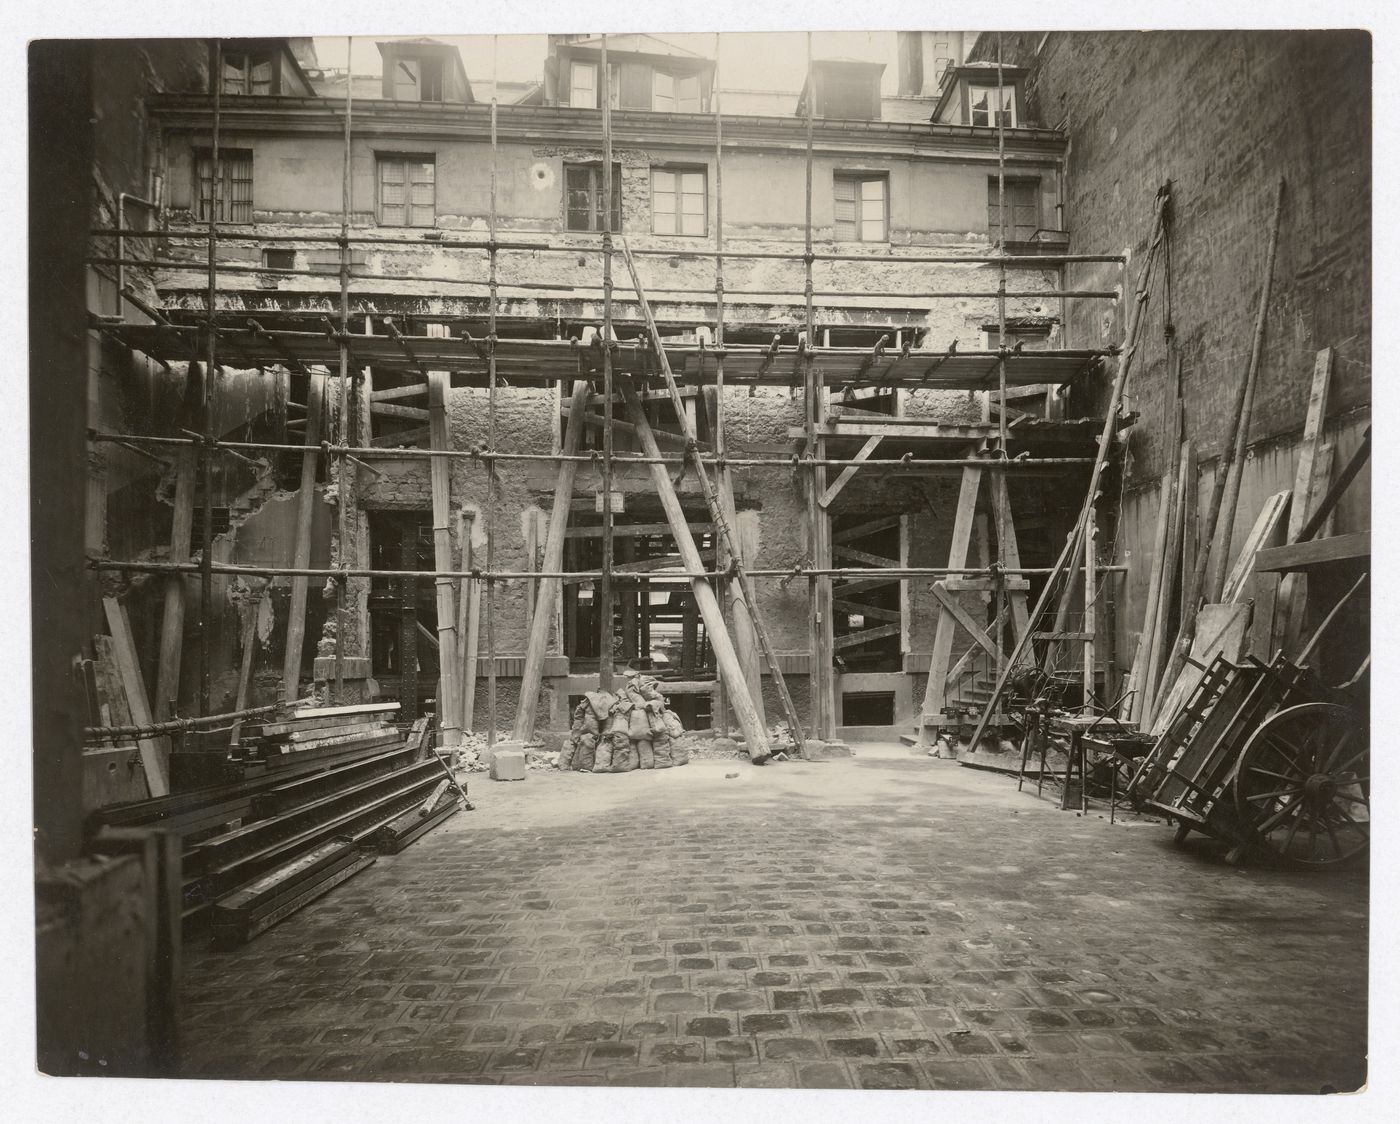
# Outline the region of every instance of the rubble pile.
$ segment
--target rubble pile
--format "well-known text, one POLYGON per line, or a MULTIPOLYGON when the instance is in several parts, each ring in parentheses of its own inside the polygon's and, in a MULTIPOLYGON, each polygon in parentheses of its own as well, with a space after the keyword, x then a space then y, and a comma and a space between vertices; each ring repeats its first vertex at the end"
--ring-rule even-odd
POLYGON ((570 736, 560 753, 557 766, 561 770, 599 773, 670 767, 689 763, 690 753, 684 739, 685 730, 675 712, 669 709, 655 677, 629 672, 627 681, 616 694, 601 690, 587 692, 573 712, 570 736))

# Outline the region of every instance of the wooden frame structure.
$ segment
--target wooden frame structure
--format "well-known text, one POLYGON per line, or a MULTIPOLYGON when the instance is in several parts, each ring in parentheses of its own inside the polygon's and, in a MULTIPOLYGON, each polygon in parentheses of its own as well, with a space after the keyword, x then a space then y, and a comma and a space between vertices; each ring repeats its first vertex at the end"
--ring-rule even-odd
MULTIPOLYGON (((872 570, 833 562, 851 553, 832 542, 831 507, 858 472, 900 474, 962 473, 953 539, 946 567, 880 567, 881 580, 937 579, 938 625, 924 714, 940 709, 956 627, 965 628, 1004 676, 1032 636, 1028 577, 1082 568, 1087 591, 1105 571, 1092 547, 1093 486, 1084 502, 1090 527, 1049 571, 1021 567, 1006 473, 1090 470, 1095 485, 1108 452, 1110 428, 1093 455, 1041 455, 1040 433, 1071 432, 1081 447, 1095 436, 1096 421, 1016 424, 1005 404, 1010 388, 1064 383, 1094 369, 1117 348, 1024 351, 1007 347, 1008 298, 1120 300, 1118 290, 1013 290, 1008 269, 1125 262, 1121 255, 1012 255, 1005 252, 1006 125, 998 124, 998 191, 1003 237, 989 255, 900 254, 880 261, 995 265, 996 290, 848 294, 814 287, 816 261, 873 261, 875 255, 819 252, 813 238, 814 109, 809 98, 805 114, 805 234, 803 252, 726 250, 723 227, 723 122, 718 91, 714 95, 714 250, 687 249, 682 256, 714 260, 714 343, 667 343, 656 328, 632 257, 678 251, 622 247, 650 336, 627 344, 614 339, 612 214, 606 207, 599 251, 497 238, 497 102, 494 76, 490 112, 491 184, 488 238, 435 238, 433 246, 488 256, 488 336, 350 333, 349 282, 378 276, 352 267, 351 246, 358 242, 420 244, 420 239, 359 238, 350 234, 352 101, 348 82, 344 110, 343 208, 339 236, 285 236, 297 242, 333 241, 339 251, 340 322, 319 333, 268 328, 218 308, 217 274, 241 271, 215 261, 220 242, 277 237, 221 228, 212 206, 206 231, 92 231, 173 240, 203 237, 208 243, 207 313, 203 325, 101 318, 93 327, 160 362, 185 361, 200 348, 205 358, 199 438, 93 433, 92 440, 175 449, 199 466, 205 512, 201 557, 194 563, 176 545, 167 563, 90 559, 95 570, 138 573, 200 574, 202 621, 209 621, 212 575, 287 576, 293 579, 294 611, 284 656, 284 697, 295 698, 304 642, 306 589, 312 578, 331 578, 336 588, 335 698, 343 692, 345 584, 357 576, 431 580, 436 583, 444 740, 476 724, 477 592, 484 587, 487 740, 494 744, 498 724, 496 626, 498 583, 522 578, 537 583, 514 739, 530 738, 559 585, 568 579, 597 579, 600 599, 600 679, 610 682, 614 557, 612 474, 618 465, 648 465, 717 654, 726 704, 733 709, 756 761, 768 753, 759 657, 766 659, 792 735, 799 741, 837 738, 833 579, 869 580, 872 570), (214 563, 208 465, 214 456, 241 451, 300 453, 302 460, 294 566, 266 567, 214 563), (997 299, 999 336, 994 351, 914 352, 911 346, 835 347, 818 344, 815 299, 842 295, 997 299), (421 459, 430 461, 434 563, 433 572, 348 566, 348 462, 421 459), (499 258, 510 253, 596 253, 602 260, 603 328, 593 342, 499 338, 499 258), (210 399, 221 356, 242 368, 281 366, 312 376, 307 433, 303 443, 223 442, 213 432, 210 399), (737 467, 801 474, 807 498, 807 564, 784 570, 752 569, 739 540, 731 471, 737 467), (805 321, 795 346, 726 343, 724 262, 733 259, 803 260, 805 321), (558 474, 541 567, 516 572, 496 566, 495 536, 498 464, 553 462, 558 474), (724 402, 727 387, 796 385, 804 397, 798 457, 730 457, 725 443, 724 402), (377 447, 352 408, 350 388, 371 367, 419 378, 427 385, 428 449, 377 447), (750 581, 796 579, 808 582, 811 713, 805 729, 792 704, 750 581), (578 451, 587 394, 599 391, 602 405, 602 565, 598 571, 565 572, 562 555, 576 468, 598 458, 578 451), (513 386, 573 385, 573 400, 561 452, 535 455, 497 448, 497 390, 503 379, 513 386), (982 422, 955 424, 849 415, 832 410, 831 390, 958 389, 981 394, 982 422), (469 541, 453 559, 451 472, 455 460, 486 471, 485 567, 474 566, 469 541), (330 568, 309 567, 310 515, 320 457, 337 469, 337 550, 330 568), (697 474, 717 532, 718 564, 705 567, 666 470, 677 465, 697 474), (484 448, 452 449, 445 414, 447 391, 458 386, 487 390, 487 434, 484 448), (637 398, 659 370, 683 427, 665 453, 637 398), (986 480, 997 555, 968 564, 978 497, 986 480), (962 592, 990 593, 995 602, 990 631, 974 622, 957 602, 962 592), (623 405, 643 454, 616 454, 614 406, 623 405), (713 452, 700 448, 695 431, 696 402, 704 401, 715 437, 713 452), (324 409, 332 369, 336 370, 336 410, 324 409), (912 448, 896 456, 877 456, 891 439, 912 448), (1009 622, 1015 650, 1006 656, 1000 629, 1009 622), (848 455, 831 455, 853 438, 863 443, 848 455), (330 414, 331 440, 321 439, 322 414, 330 414)), ((600 119, 604 199, 611 198, 613 151, 604 36, 600 119)), ((202 630, 200 714, 209 712, 208 628, 202 630)), ((213 151, 217 160, 221 110, 217 81, 211 95, 213 151)), ((148 260, 93 256, 90 262, 150 265, 148 260)), ((1119 389, 1133 346, 1120 359, 1119 389)), ((1092 640, 1087 642, 1086 675, 1092 675, 1092 640)), ((173 681, 162 657, 162 683, 173 681)))

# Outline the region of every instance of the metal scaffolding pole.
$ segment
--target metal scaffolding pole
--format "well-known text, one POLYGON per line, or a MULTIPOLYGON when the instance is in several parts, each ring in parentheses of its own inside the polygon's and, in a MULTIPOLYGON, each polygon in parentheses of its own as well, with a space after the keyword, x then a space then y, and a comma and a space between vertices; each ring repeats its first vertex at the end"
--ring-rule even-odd
MULTIPOLYGON (((497 372, 496 363, 498 280, 497 245, 497 109, 498 105, 497 60, 498 36, 492 36, 492 93, 490 105, 490 183, 488 224, 489 238, 488 403, 487 452, 494 451, 496 429, 496 400, 497 372)), ((488 672, 487 713, 488 719, 487 750, 494 748, 498 724, 497 705, 497 657, 495 639, 495 614, 497 593, 495 581, 489 575, 486 579, 486 637, 488 672)), ((491 459, 487 466, 486 523, 485 531, 487 570, 492 571, 495 565, 495 500, 497 488, 495 461, 491 459)))
MULTIPOLYGON (((349 232, 352 198, 351 156, 352 134, 352 83, 350 77, 353 38, 347 37, 347 74, 344 119, 344 136, 340 262, 340 324, 338 393, 339 405, 337 428, 342 446, 348 446, 354 437, 350 426, 348 369, 349 351, 346 340, 349 330, 349 277, 350 261, 349 232)), ((347 613, 347 596, 346 579, 342 576, 336 580, 335 677, 334 701, 341 702, 344 692, 344 635, 347 613)), ((342 451, 338 458, 337 491, 337 531, 339 559, 343 569, 349 548, 347 514, 350 498, 347 482, 347 454, 342 451)))
POLYGON ((202 442, 199 451, 199 472, 201 483, 201 524, 200 615, 199 624, 200 646, 198 715, 209 714, 211 702, 210 635, 213 615, 212 602, 212 466, 213 450, 209 445, 215 439, 212 397, 213 381, 216 376, 216 346, 217 250, 216 227, 220 196, 219 157, 223 60, 222 41, 215 39, 210 79, 213 89, 210 170, 210 195, 208 203, 207 314, 208 326, 204 369, 200 395, 202 442))
POLYGON ((613 679, 613 595, 612 575, 614 551, 612 489, 613 485, 612 462, 614 450, 613 403, 614 388, 613 367, 612 188, 612 163, 611 82, 609 71, 606 33, 600 43, 602 136, 603 148, 602 186, 603 256, 602 262, 603 294, 603 453, 601 470, 602 504, 602 572, 598 588, 599 670, 600 690, 611 691, 613 679))

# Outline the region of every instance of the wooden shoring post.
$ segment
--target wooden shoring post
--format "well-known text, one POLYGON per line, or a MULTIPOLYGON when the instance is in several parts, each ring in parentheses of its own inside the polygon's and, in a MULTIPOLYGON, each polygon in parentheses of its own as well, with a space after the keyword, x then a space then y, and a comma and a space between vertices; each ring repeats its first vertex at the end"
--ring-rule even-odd
MULTIPOLYGON (((476 579, 468 577, 459 580, 458 597, 458 664, 461 682, 460 701, 460 727, 465 733, 473 728, 479 629, 480 584, 476 579)), ((458 510, 459 567, 464 572, 470 572, 472 568, 474 512, 458 510)))
MULTIPOLYGON (((347 71, 343 131, 342 192, 342 211, 339 245, 339 281, 338 390, 337 429, 341 450, 337 464, 337 550, 342 571, 350 554, 348 519, 348 507, 354 500, 353 489, 348 486, 348 468, 345 448, 353 443, 350 407, 348 370, 349 360, 349 284, 350 254, 349 231, 352 201, 351 153, 352 139, 352 82, 350 78, 353 38, 347 37, 347 71)), ((345 632, 347 617, 347 589, 344 574, 335 581, 336 607, 334 658, 334 702, 339 703, 344 699, 345 632)), ((435 470, 441 459, 435 457, 432 462, 435 470)))
POLYGON ((1158 525, 1161 535, 1154 552, 1146 612, 1152 620, 1152 629, 1144 638, 1143 669, 1138 678, 1142 712, 1151 714, 1156 698, 1170 616, 1170 607, 1175 589, 1176 561, 1181 539, 1181 477, 1185 469, 1185 453, 1179 441, 1184 422, 1182 402, 1178 396, 1174 404, 1173 417, 1166 448, 1176 451, 1169 471, 1163 474, 1158 525))
MULTIPOLYGON (((440 683, 437 702, 442 744, 448 748, 461 743, 459 691, 460 686, 456 636, 456 610, 453 579, 439 575, 435 580, 440 683)), ((451 512, 451 462, 441 456, 430 459, 431 497, 435 568, 440 571, 451 570, 453 563, 451 512)), ((431 371, 428 375, 430 424, 430 447, 434 449, 450 449, 451 441, 446 412, 446 400, 450 377, 446 371, 431 371)))
MULTIPOLYGON (((807 32, 807 72, 805 114, 804 339, 806 349, 802 351, 806 434, 804 454, 807 461, 807 522, 812 566, 816 569, 831 568, 830 517, 819 501, 827 486, 825 465, 826 441, 817 433, 825 419, 825 398, 822 370, 815 362, 814 264, 813 225, 815 85, 812 32, 807 32)), ((815 574, 809 578, 809 678, 811 702, 812 738, 821 742, 835 738, 834 640, 832 630, 832 582, 829 575, 815 574)))
MULTIPOLYGON (((1119 354, 1118 365, 1105 413, 1104 426, 1098 440, 1097 451, 1080 515, 1061 552, 1030 615, 1031 622, 1039 620, 1052 595, 1057 579, 1081 552, 1086 531, 1098 496, 1099 484, 1109 453, 1128 375, 1138 348, 1144 309, 1149 299, 1151 277, 1163 240, 1164 212, 1170 198, 1169 184, 1158 190, 1154 205, 1153 226, 1125 332, 1124 344, 1119 354)), ((979 745, 1009 679, 1029 645, 1032 633, 1029 629, 1026 634, 1016 645, 996 683, 971 739, 972 746, 979 745)), ((1086 588, 1095 581, 1096 571, 1091 569, 1083 574, 1086 588)))
MULTIPOLYGON (((753 764, 764 764, 772 753, 766 730, 753 703, 738 656, 723 621, 723 614, 713 588, 704 574, 704 566, 673 483, 663 464, 650 464, 649 469, 684 567, 688 574, 697 607, 706 627, 715 656, 717 672, 723 682, 753 764)), ((621 381, 623 396, 644 448, 654 456, 656 447, 645 412, 629 378, 621 381)))
POLYGON ((602 544, 601 574, 598 585, 598 628, 599 688, 610 692, 613 686, 614 596, 612 572, 614 563, 613 508, 613 475, 614 433, 612 421, 614 409, 612 231, 612 163, 611 82, 609 74, 607 35, 602 34, 600 46, 600 73, 603 155, 602 183, 603 187, 602 267, 603 271, 603 443, 601 471, 602 505, 602 544))
MULTIPOLYGON (((497 217, 498 109, 497 54, 499 37, 492 35, 492 93, 490 105, 490 165, 488 231, 489 298, 488 315, 488 417, 486 451, 494 453, 496 432, 498 270, 497 217)), ((487 697, 488 727, 486 737, 488 751, 494 748, 498 725, 497 702, 497 657, 495 637, 496 582, 489 576, 486 580, 486 599, 487 697)), ((495 501, 497 486, 495 459, 488 459, 487 470, 485 547, 488 575, 495 570, 495 501)))
MULTIPOLYGON (((265 579, 245 604, 242 637, 243 648, 234 711, 242 711, 248 707, 254 661, 257 645, 257 622, 263 597, 271 582, 265 579)), ((233 723, 229 745, 237 745, 243 723, 241 719, 233 723)))
MULTIPOLYGON (((1326 346, 1316 356, 1303 436, 1299 445, 1292 500, 1288 521, 1286 542, 1294 542, 1327 485, 1327 475, 1322 462, 1328 459, 1321 452, 1334 350, 1326 346)), ((1307 589, 1306 572, 1283 574, 1278 589, 1276 607, 1281 626, 1278 630, 1283 639, 1284 652, 1296 651, 1301 637, 1307 589)))
MULTIPOLYGON (((702 492, 717 538, 731 554, 734 578, 740 585, 755 635, 781 701, 795 745, 803 745, 802 728, 766 629, 734 531, 728 523, 698 446, 694 430, 686 419, 686 450, 702 492)), ((666 352, 627 243, 624 237, 621 244, 623 254, 666 386, 679 417, 685 418, 682 402, 666 352)), ((649 421, 643 430, 632 411, 638 437, 643 439, 647 455, 656 460, 648 467, 665 472, 649 421)), ((707 621, 713 643, 718 643, 714 626, 707 621)), ((762 753, 768 753, 766 736, 758 745, 762 753)), ((690 533, 682 518, 682 525, 686 535, 690 533)), ((635 397, 635 391, 629 383, 628 388, 635 397)), ((730 644, 726 633, 724 643, 730 644)))
MULTIPOLYGON (((164 602, 155 696, 152 709, 157 722, 172 717, 170 706, 178 699, 183 643, 186 602, 186 576, 174 573, 167 580, 164 591, 164 602)), ((169 560, 179 562, 190 561, 198 456, 195 446, 183 446, 175 450, 174 465, 175 483, 169 560)), ((191 407, 197 406, 191 391, 199 386, 203 378, 201 373, 200 379, 187 382, 186 404, 191 407)))
MULTIPOLYGON (((554 605, 561 586, 561 578, 542 575, 538 580, 538 596, 529 634, 516 717, 512 736, 515 741, 527 742, 533 735, 538 699, 554 613, 554 605)), ((540 571, 544 575, 557 574, 562 564, 571 503, 578 461, 562 460, 559 464, 545 545, 544 561, 540 571)), ((567 454, 575 453, 580 444, 583 427, 583 403, 588 393, 588 383, 581 379, 575 383, 569 420, 567 424, 562 449, 567 454)))
POLYGON ((996 613, 998 617, 1009 610, 1008 616, 1014 640, 1018 640, 1029 629, 1029 617, 1025 590, 1015 588, 1009 588, 1004 580, 1000 580, 1004 575, 1017 573, 1021 567, 1019 543, 1012 513, 1006 474, 1002 472, 992 472, 991 485, 1004 517, 1003 527, 999 528, 998 553, 1001 568, 998 572, 999 584, 1003 592, 1006 604, 997 606, 996 613))
POLYGON ((1261 355, 1284 200, 1285 180, 1279 179, 1267 250, 1249 362, 1235 398, 1231 436, 1216 466, 1215 477, 1205 515, 1199 529, 1197 555, 1195 567, 1183 591, 1182 620, 1163 679, 1168 684, 1175 683, 1185 665, 1194 641, 1199 604, 1216 602, 1224 582, 1253 398, 1261 355))
MULTIPOLYGON (((920 713, 919 737, 921 745, 927 745, 926 726, 929 716, 940 716, 946 703, 946 683, 957 622, 940 599, 924 699, 920 713)), ((963 470, 950 539, 948 568, 957 569, 966 565, 983 473, 982 467, 970 465, 963 470)))
MULTIPOLYGON (((316 486, 316 476, 323 422, 326 375, 314 374, 308 380, 307 447, 303 454, 297 503, 295 537, 293 551, 293 569, 309 569, 316 486)), ((289 703, 297 699, 306 625, 306 608, 310 577, 305 576, 292 577, 283 668, 282 698, 289 703)))
POLYGON ((1096 679, 1097 584, 1097 539, 1098 531, 1095 507, 1088 508, 1083 537, 1083 564, 1084 612, 1082 632, 1085 637, 1083 652, 1083 709, 1086 714, 1091 712, 1095 695, 1096 679))
POLYGON ((218 212, 221 203, 219 161, 223 59, 222 40, 214 42, 213 65, 209 78, 212 89, 212 118, 210 162, 210 194, 208 202, 206 311, 207 315, 205 367, 200 385, 200 426, 204 441, 198 448, 202 519, 200 586, 198 715, 210 713, 211 694, 210 638, 213 627, 212 560, 212 470, 214 431, 213 400, 213 381, 216 375, 217 270, 218 212))
POLYGON ((1241 485, 1242 474, 1262 353, 1285 195, 1285 180, 1279 179, 1248 365, 1238 398, 1232 442, 1227 459, 1217 469, 1224 474, 1223 495, 1214 529, 1219 542, 1210 557, 1209 577, 1202 588, 1206 603, 1214 603, 1219 600, 1229 562, 1233 530, 1241 485))
MULTIPOLYGON (((103 597, 103 605, 113 643, 113 655, 127 700, 133 724, 138 727, 152 726, 152 717, 126 608, 115 597, 103 597)), ((163 738, 140 738, 137 743, 150 797, 160 797, 169 794, 166 766, 167 741, 163 738)))
MULTIPOLYGON (((717 557, 720 569, 728 569, 736 558, 741 566, 753 561, 747 555, 734 497, 732 467, 727 463, 728 445, 725 423, 725 317, 723 195, 723 134, 719 87, 719 60, 720 34, 715 35, 715 68, 712 80, 712 105, 715 128, 715 350, 715 382, 713 390, 713 441, 718 461, 717 477, 724 520, 732 535, 721 535, 717 557)), ((733 631, 734 642, 753 705, 761 725, 767 725, 762 692, 762 670, 751 617, 754 611, 747 602, 743 584, 731 578, 724 581, 724 599, 733 631)), ((730 700, 728 692, 724 691, 723 721, 727 728, 730 700)))

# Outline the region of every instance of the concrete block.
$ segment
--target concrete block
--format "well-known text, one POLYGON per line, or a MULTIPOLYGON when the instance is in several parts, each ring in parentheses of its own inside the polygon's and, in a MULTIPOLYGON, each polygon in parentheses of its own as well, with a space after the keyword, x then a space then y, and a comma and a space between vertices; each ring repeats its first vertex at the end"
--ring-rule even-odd
POLYGON ((490 773, 493 780, 502 781, 519 781, 525 779, 527 770, 525 752, 521 750, 502 750, 498 747, 491 762, 490 773))
POLYGON ((849 744, 838 741, 823 741, 815 739, 810 739, 804 742, 803 751, 809 760, 825 760, 853 756, 849 744))

